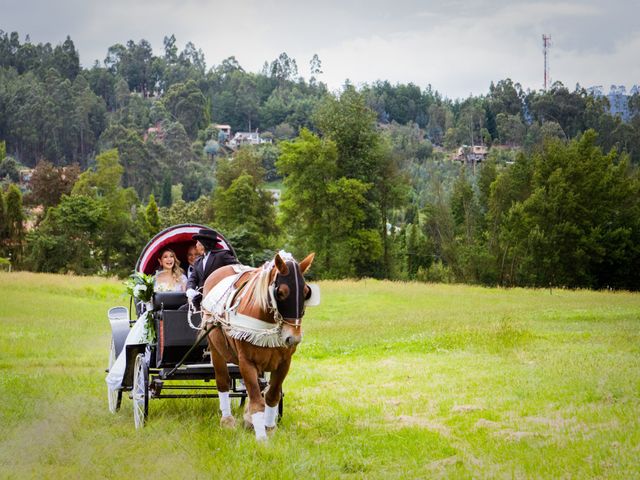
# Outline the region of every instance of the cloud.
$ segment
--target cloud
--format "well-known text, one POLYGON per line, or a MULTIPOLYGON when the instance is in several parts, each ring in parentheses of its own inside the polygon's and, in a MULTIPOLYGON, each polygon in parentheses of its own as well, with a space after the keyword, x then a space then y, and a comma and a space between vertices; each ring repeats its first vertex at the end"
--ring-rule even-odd
MULTIPOLYGON (((348 77, 353 83, 370 82, 379 79, 387 79, 393 82, 413 82, 423 87, 429 84, 449 97, 465 97, 470 94, 487 93, 490 82, 508 77, 531 89, 541 89, 543 81, 542 33, 556 33, 556 25, 570 19, 595 19, 601 22, 603 12, 595 6, 563 2, 508 5, 501 9, 480 14, 451 17, 439 17, 419 30, 393 35, 373 35, 345 41, 338 48, 320 50, 320 58, 324 60, 325 81, 335 89, 348 77)), ((579 56, 574 47, 562 45, 562 34, 551 51, 552 77, 571 86, 577 82, 588 85, 602 78, 617 78, 619 84, 636 77, 637 65, 633 51, 640 52, 635 41, 616 44, 606 53, 594 46, 583 45, 579 56), (607 71, 600 70, 600 66, 606 67, 607 71), (629 68, 633 76, 628 76, 629 68)))
POLYGON ((265 61, 271 61, 284 51, 296 59, 301 74, 308 75, 308 62, 315 52, 320 55, 325 73, 320 79, 336 89, 348 78, 355 83, 370 82, 380 79, 396 82, 412 82, 422 87, 430 84, 449 98, 486 93, 490 82, 509 77, 532 89, 541 88, 543 73, 541 34, 551 34, 553 43, 550 53, 551 76, 569 86, 612 83, 629 85, 639 82, 637 55, 639 30, 637 20, 640 8, 634 0, 611 0, 605 4, 596 0, 534 1, 488 0, 473 2, 457 0, 394 0, 393 4, 383 0, 360 1, 334 0, 312 3, 290 0, 237 0, 233 2, 212 2, 208 0, 115 0, 100 4, 83 0, 5 0, 0 29, 30 34, 33 42, 61 43, 68 34, 74 40, 84 66, 89 68, 95 59, 103 60, 110 45, 147 39, 157 55, 163 54, 163 36, 175 34, 179 49, 189 40, 203 50, 209 67, 234 54, 246 70, 258 71, 265 61))

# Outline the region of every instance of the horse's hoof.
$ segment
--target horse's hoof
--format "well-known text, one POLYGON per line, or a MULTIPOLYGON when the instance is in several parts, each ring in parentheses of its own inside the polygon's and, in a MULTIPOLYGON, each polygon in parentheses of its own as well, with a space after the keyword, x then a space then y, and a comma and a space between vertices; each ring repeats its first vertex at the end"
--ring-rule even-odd
POLYGON ((275 432, 277 428, 275 425, 271 427, 267 426, 265 427, 267 435, 270 436, 274 435, 275 432))
POLYGON ((236 424, 236 419, 232 416, 225 416, 220 418, 220 425, 222 428, 231 429, 235 428, 236 424))
POLYGON ((245 419, 243 421, 243 425, 245 429, 254 431, 253 430, 253 424, 245 419))

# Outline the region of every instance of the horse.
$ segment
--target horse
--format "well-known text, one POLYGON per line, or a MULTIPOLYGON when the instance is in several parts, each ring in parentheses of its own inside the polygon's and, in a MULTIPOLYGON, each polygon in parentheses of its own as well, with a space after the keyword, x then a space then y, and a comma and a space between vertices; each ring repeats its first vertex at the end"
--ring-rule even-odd
POLYGON ((279 402, 281 398, 283 382, 289 370, 292 356, 302 339, 302 318, 305 312, 305 300, 311 296, 311 288, 305 283, 303 275, 309 270, 314 258, 313 252, 298 263, 288 254, 282 252, 275 255, 274 259, 261 267, 238 272, 237 266, 230 265, 219 268, 206 279, 203 288, 202 316, 204 325, 212 321, 216 325, 207 335, 220 403, 221 417, 220 423, 222 427, 235 428, 235 419, 231 414, 229 394, 231 381, 226 362, 238 364, 249 399, 244 412, 245 427, 252 425, 257 440, 265 440, 268 432, 275 430, 279 402), (269 384, 263 398, 258 378, 263 372, 271 372, 269 384))

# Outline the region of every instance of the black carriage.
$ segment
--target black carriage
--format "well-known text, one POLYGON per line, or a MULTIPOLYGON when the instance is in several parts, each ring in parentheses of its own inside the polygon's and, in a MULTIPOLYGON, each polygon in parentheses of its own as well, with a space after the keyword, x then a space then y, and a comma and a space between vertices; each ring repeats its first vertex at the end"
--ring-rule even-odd
MULTIPOLYGON (((129 307, 117 306, 109 309, 108 313, 112 334, 109 369, 113 366, 117 358, 122 352, 125 357, 125 368, 121 387, 116 390, 108 389, 109 410, 114 413, 119 410, 123 394, 127 392, 133 403, 134 420, 136 428, 143 427, 148 415, 148 408, 150 399, 183 398, 218 398, 215 380, 215 374, 210 359, 205 337, 196 345, 200 332, 192 327, 200 325, 200 314, 195 314, 188 318, 188 311, 178 309, 187 303, 186 294, 179 292, 155 292, 152 299, 152 316, 157 339, 151 343, 141 343, 125 344, 131 327, 136 322, 130 318, 130 311, 134 309, 138 316, 142 313, 142 304, 131 299, 129 307)), ((188 247, 193 244, 192 236, 205 226, 195 224, 184 224, 171 227, 159 233, 144 247, 136 265, 136 271, 151 274, 155 272, 160 251, 166 247, 171 248, 183 265, 188 265, 186 259, 188 247)), ((228 364, 231 381, 230 397, 240 405, 244 404, 247 394, 237 365, 228 364)), ((236 254, 227 240, 219 233, 217 248, 227 249, 236 254)), ((264 376, 261 380, 262 388, 269 384, 264 376)), ((282 416, 282 401, 278 409, 282 416)))

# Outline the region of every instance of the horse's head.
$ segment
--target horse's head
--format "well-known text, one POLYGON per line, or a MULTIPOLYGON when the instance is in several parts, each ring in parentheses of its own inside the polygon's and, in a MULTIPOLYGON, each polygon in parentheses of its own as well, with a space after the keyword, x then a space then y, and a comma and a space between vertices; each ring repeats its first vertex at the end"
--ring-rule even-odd
POLYGON ((311 296, 311 289, 306 283, 303 275, 311 266, 315 254, 311 253, 299 263, 294 260, 286 261, 277 253, 274 260, 277 272, 273 284, 273 292, 278 312, 282 318, 281 340, 289 347, 299 344, 302 339, 302 318, 305 312, 305 300, 311 296))

